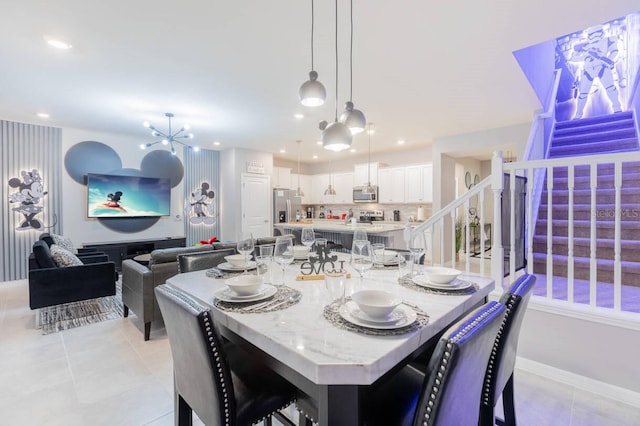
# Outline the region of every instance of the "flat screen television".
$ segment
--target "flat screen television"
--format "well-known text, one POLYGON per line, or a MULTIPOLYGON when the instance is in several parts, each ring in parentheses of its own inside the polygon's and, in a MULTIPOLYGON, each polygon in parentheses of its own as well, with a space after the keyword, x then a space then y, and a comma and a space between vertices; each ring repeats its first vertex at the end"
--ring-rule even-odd
POLYGON ((124 218, 169 216, 170 212, 171 183, 169 178, 161 178, 117 175, 95 174, 87 174, 87 213, 89 218, 124 218))

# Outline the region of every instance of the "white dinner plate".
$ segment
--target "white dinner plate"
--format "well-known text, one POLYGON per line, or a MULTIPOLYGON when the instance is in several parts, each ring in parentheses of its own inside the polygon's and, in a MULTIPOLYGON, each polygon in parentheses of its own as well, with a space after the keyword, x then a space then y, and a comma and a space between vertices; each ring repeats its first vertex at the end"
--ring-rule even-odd
POLYGON ((360 312, 355 302, 348 302, 339 308, 339 313, 343 319, 353 324, 363 327, 377 329, 392 329, 401 328, 413 324, 417 318, 416 312, 408 306, 401 305, 396 308, 392 314, 395 318, 396 315, 398 319, 388 322, 376 322, 359 318, 354 313, 353 306, 355 305, 356 310, 360 312))
POLYGON ((351 301, 346 304, 348 308, 351 315, 361 321, 370 323, 375 324, 383 325, 388 324, 394 324, 398 322, 403 319, 407 318, 405 310, 396 308, 392 312, 389 316, 383 319, 375 318, 371 317, 361 310, 356 302, 351 301))
POLYGON ((246 267, 236 267, 227 262, 222 263, 216 267, 219 269, 225 271, 229 271, 233 272, 238 271, 251 270, 256 268, 256 262, 254 261, 249 261, 246 267))
POLYGON ((374 261, 374 264, 378 265, 389 266, 394 266, 398 265, 399 261, 397 257, 396 258, 390 261, 384 262, 374 261))
POLYGON ((251 302, 258 301, 266 299, 275 295, 277 291, 276 287, 271 285, 265 284, 259 290, 256 294, 245 296, 240 296, 230 289, 231 288, 226 287, 215 292, 214 297, 219 300, 227 302, 238 303, 251 302))
POLYGON ((429 280, 426 275, 418 275, 413 278, 413 282, 417 285, 422 287, 435 289, 442 290, 462 290, 468 288, 473 284, 471 282, 463 280, 458 280, 448 284, 434 283, 429 280))

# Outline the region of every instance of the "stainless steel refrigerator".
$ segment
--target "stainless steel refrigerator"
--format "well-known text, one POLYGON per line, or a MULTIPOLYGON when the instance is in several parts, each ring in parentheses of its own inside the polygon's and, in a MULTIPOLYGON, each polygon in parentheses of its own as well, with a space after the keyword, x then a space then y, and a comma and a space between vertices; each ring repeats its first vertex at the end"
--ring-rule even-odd
POLYGON ((300 213, 300 219, 302 216, 301 197, 295 195, 295 190, 285 189, 274 189, 274 200, 273 204, 274 212, 274 223, 284 223, 296 221, 296 212, 300 213))

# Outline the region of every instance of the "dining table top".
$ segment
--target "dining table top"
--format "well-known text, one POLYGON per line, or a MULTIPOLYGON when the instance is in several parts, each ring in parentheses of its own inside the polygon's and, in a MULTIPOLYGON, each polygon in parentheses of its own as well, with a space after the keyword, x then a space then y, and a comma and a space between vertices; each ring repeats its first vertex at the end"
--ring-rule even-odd
MULTIPOLYGON (((379 378, 475 306, 483 302, 494 287, 494 280, 489 277, 463 273, 459 278, 472 282, 476 290, 472 292, 445 294, 419 291, 398 283, 399 272, 397 267, 373 269, 367 272, 361 286, 357 272, 346 263, 345 267, 352 275, 347 284, 347 293, 360 289, 380 289, 390 291, 429 315, 426 325, 402 334, 380 336, 367 334, 336 326, 325 317, 324 310, 331 300, 323 280, 295 280, 301 273, 301 264, 297 262, 287 267, 285 286, 300 291, 301 297, 297 303, 275 311, 250 313, 215 308, 214 293, 226 288, 225 278, 210 278, 204 270, 174 275, 167 282, 198 298, 212 307, 214 317, 218 324, 294 370, 314 384, 323 385, 369 385, 379 378)), ((348 255, 341 254, 341 259, 346 259, 348 255)))

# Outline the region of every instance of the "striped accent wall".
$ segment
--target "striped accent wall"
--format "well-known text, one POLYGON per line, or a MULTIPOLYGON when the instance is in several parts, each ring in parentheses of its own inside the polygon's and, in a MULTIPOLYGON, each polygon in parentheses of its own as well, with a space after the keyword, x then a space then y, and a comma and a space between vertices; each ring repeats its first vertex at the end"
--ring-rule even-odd
POLYGON ((190 149, 184 147, 183 156, 185 170, 184 187, 184 221, 186 242, 187 246, 193 245, 203 240, 208 240, 214 236, 220 237, 220 227, 218 222, 219 208, 219 173, 220 155, 218 151, 202 149, 198 152, 194 152, 190 149), (204 222, 197 223, 193 223, 194 210, 192 204, 194 200, 192 194, 194 191, 201 188, 203 182, 207 182, 210 186, 209 191, 213 191, 215 195, 213 199, 207 198, 207 211, 209 215, 213 214, 215 222, 212 225, 204 222))
POLYGON ((62 208, 62 129, 0 120, 0 235, 0 281, 23 279, 28 278, 28 258, 34 241, 36 241, 43 230, 62 234, 61 212, 62 208), (42 179, 43 189, 48 193, 34 206, 40 206, 44 209, 35 216, 44 227, 40 229, 28 228, 20 228, 25 219, 24 215, 11 209, 21 206, 20 202, 9 203, 11 195, 20 192, 20 188, 14 188, 9 185, 10 178, 18 178, 22 182, 22 171, 31 172, 34 168, 38 171, 42 179))

